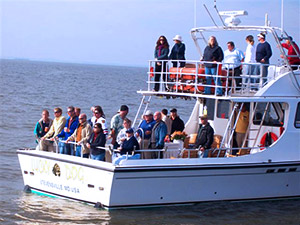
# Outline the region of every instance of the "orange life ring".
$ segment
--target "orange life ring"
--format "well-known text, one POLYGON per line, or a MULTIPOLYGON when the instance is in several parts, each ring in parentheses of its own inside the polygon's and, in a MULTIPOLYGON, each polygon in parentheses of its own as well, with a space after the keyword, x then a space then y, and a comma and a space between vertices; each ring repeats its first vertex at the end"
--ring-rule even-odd
POLYGON ((265 133, 262 137, 260 141, 260 146, 262 147, 266 147, 270 145, 274 142, 278 140, 278 136, 274 133, 272 132, 268 132, 266 133, 265 133), (270 141, 267 139, 269 135, 270 139, 271 137, 272 142, 271 143, 267 143, 270 141))
POLYGON ((154 77, 154 68, 152 67, 150 67, 150 77, 154 77))

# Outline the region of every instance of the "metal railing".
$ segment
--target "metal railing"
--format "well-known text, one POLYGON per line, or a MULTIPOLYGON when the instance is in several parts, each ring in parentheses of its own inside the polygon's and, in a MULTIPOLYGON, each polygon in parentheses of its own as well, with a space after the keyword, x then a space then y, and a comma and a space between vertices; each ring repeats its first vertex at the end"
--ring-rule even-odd
POLYGON ((201 61, 183 60, 163 60, 159 61, 150 59, 149 64, 148 78, 147 82, 148 86, 148 91, 159 92, 183 93, 196 94, 212 95, 233 96, 254 94, 279 75, 285 72, 289 71, 287 67, 268 64, 254 63, 242 63, 241 65, 234 68, 235 65, 230 63, 216 63, 201 61), (207 74, 205 67, 210 65, 213 67, 217 74, 207 74), (177 67, 171 67, 171 62, 177 62, 177 67), (156 63, 161 63, 160 70, 159 72, 156 63), (185 67, 178 67, 183 62, 185 63, 185 67))

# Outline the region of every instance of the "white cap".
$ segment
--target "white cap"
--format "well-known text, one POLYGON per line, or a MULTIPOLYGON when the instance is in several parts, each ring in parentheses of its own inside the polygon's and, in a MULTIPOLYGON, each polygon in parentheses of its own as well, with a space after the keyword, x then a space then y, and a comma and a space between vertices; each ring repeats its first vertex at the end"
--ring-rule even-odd
POLYGON ((261 33, 260 33, 256 36, 264 39, 265 39, 265 34, 261 33))
POLYGON ((153 112, 151 110, 147 110, 144 115, 146 116, 153 115, 153 112))
POLYGON ((176 35, 173 39, 173 41, 177 40, 181 42, 183 41, 181 36, 180 35, 176 35))

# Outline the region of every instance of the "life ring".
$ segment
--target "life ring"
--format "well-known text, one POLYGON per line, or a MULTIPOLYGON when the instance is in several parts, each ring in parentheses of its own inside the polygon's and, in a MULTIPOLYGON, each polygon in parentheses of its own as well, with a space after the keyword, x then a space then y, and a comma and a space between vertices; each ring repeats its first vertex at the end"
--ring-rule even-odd
POLYGON ((154 67, 150 67, 150 77, 154 77, 154 67))
MULTIPOLYGON (((265 133, 262 137, 260 141, 260 147, 266 147, 270 146, 273 143, 278 140, 278 136, 274 133, 272 132, 269 132, 265 133)), ((262 151, 265 148, 261 148, 262 151)))

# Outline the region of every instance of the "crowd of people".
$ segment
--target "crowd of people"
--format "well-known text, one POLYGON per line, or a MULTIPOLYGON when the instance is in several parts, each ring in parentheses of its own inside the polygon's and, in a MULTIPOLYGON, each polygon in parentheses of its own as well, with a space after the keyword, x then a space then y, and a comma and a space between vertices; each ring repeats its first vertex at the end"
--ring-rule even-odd
MULTIPOLYGON (((110 133, 108 130, 104 113, 101 106, 95 106, 91 108, 93 115, 89 120, 86 114, 81 112, 80 108, 74 108, 72 105, 67 108, 68 117, 63 116, 63 112, 61 108, 54 108, 54 119, 49 118, 49 110, 42 110, 42 117, 37 123, 34 132, 38 144, 37 148, 42 151, 56 152, 56 146, 61 154, 70 155, 97 160, 105 161, 105 146, 108 139, 114 147, 118 151, 117 155, 132 154, 135 150, 144 149, 163 149, 166 142, 171 142, 171 135, 176 132, 183 132, 185 126, 183 121, 177 113, 177 108, 170 109, 170 116, 167 109, 163 109, 154 113, 150 110, 146 110, 144 114, 141 122, 136 130, 133 129, 131 120, 127 116, 129 110, 128 106, 122 105, 117 114, 113 116, 110 122, 110 133)), ((198 148, 203 152, 211 147, 214 132, 207 121, 207 116, 202 116, 196 144, 191 147, 198 148)), ((141 159, 150 159, 162 157, 159 151, 145 151, 141 153, 141 159)))
MULTIPOLYGON (((246 75, 258 75, 262 74, 263 80, 263 84, 267 81, 268 69, 270 63, 270 59, 272 55, 272 50, 270 44, 266 41, 266 37, 265 33, 259 33, 257 36, 259 44, 255 45, 254 37, 251 35, 246 36, 247 47, 245 53, 235 47, 235 43, 232 41, 227 42, 227 48, 224 52, 219 45, 215 36, 209 36, 208 43, 204 51, 203 56, 201 60, 204 61, 205 70, 205 74, 210 75, 218 75, 219 66, 221 62, 224 64, 223 69, 228 70, 230 76, 233 76, 235 81, 236 90, 240 89, 243 81, 241 77, 242 72, 246 75), (259 63, 259 66, 251 65, 251 63, 259 63), (245 65, 241 66, 244 61, 245 65)), ((175 43, 169 56, 169 45, 165 36, 160 36, 156 43, 154 57, 156 61, 155 66, 155 82, 154 91, 159 91, 159 82, 161 78, 161 74, 163 74, 163 80, 165 83, 168 79, 166 71, 167 71, 167 61, 160 61, 163 60, 171 60, 173 64, 173 67, 185 67, 185 47, 181 35, 176 35, 173 39, 175 43)), ((287 57, 292 69, 297 69, 300 65, 300 53, 299 48, 295 42, 293 42, 293 38, 289 36, 284 43, 281 44, 282 47, 288 50, 287 57)), ((212 79, 214 79, 214 83, 218 86, 216 90, 217 95, 223 95, 221 80, 218 76, 206 76, 206 82, 207 86, 205 86, 204 94, 211 94, 211 89, 212 79)), ((252 83, 258 83, 258 78, 252 78, 248 80, 252 83)), ((247 83, 248 79, 245 79, 244 82, 247 83)), ((168 90, 167 85, 164 89, 168 90)), ((282 59, 285 56, 281 55, 282 59)))

